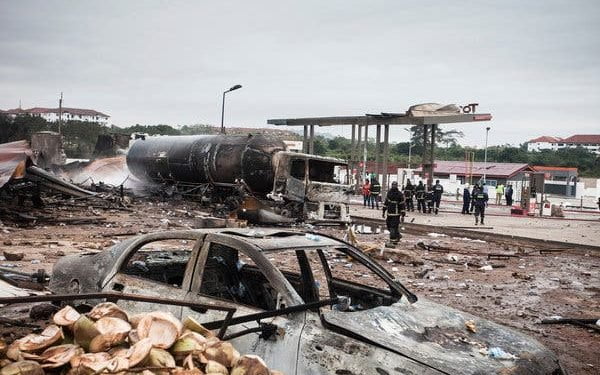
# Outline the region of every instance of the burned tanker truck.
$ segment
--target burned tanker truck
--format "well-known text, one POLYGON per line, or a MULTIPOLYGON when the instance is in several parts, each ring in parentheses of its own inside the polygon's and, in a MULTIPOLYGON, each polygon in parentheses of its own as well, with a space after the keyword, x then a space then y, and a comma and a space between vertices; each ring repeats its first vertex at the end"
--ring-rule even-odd
POLYGON ((338 183, 340 170, 347 170, 347 163, 339 159, 287 151, 285 144, 277 138, 261 135, 238 136, 222 135, 200 135, 196 136, 162 136, 139 139, 132 144, 127 154, 127 166, 135 177, 161 190, 199 199, 220 208, 220 213, 236 212, 239 217, 254 223, 289 223, 298 221, 315 222, 349 222, 348 197, 352 187, 338 183))

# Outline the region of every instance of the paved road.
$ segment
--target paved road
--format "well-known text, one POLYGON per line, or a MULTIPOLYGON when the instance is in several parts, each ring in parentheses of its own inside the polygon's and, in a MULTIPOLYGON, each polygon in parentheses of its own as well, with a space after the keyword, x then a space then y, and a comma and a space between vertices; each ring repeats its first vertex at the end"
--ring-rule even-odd
MULTIPOLYGON (((540 239, 544 239, 589 245, 600 246, 600 215, 593 213, 584 214, 574 213, 567 213, 567 219, 529 217, 514 217, 509 215, 509 208, 505 206, 490 206, 487 211, 491 214, 485 218, 485 227, 490 226, 494 229, 477 229, 481 231, 540 239)), ((414 223, 419 224, 446 226, 468 226, 474 229, 479 228, 474 223, 474 217, 470 215, 463 215, 459 213, 463 203, 448 201, 444 201, 440 207, 442 211, 437 215, 414 212, 408 213, 408 220, 414 219, 414 223)), ((352 204, 351 209, 351 215, 356 215, 375 218, 381 218, 381 210, 378 211, 363 207, 362 204, 352 204)))

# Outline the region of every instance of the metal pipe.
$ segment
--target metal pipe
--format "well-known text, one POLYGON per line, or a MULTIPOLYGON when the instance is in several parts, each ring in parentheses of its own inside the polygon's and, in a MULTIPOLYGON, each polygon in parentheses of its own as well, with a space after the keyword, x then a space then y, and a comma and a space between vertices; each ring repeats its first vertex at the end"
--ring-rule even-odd
POLYGON ((484 159, 484 164, 483 181, 484 185, 486 182, 487 162, 487 154, 488 140, 488 136, 490 128, 491 127, 486 127, 486 138, 485 142, 484 159))
POLYGON ((388 187, 388 170, 389 148, 389 126, 387 123, 384 127, 384 133, 383 156, 383 193, 387 193, 388 187))
POLYGON ((368 125, 365 125, 364 139, 363 152, 363 175, 365 179, 367 170, 366 172, 367 157, 368 137, 368 125))

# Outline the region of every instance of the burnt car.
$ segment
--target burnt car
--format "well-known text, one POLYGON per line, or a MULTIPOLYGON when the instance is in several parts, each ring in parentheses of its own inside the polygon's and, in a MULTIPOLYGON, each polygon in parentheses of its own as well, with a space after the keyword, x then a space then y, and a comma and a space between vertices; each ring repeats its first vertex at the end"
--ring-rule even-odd
MULTIPOLYGON (((137 236, 124 241, 103 252, 63 257, 54 267, 50 290, 61 294, 111 292, 165 297, 236 309, 225 335, 241 352, 259 355, 269 364, 289 374, 563 374, 556 356, 537 341, 517 331, 458 310, 415 296, 379 264, 348 243, 322 234, 288 230, 256 229, 212 229, 161 232, 137 236), (477 327, 468 331, 465 324, 477 327)), ((158 307, 146 302, 121 301, 119 305, 133 312, 167 309, 180 319, 191 316, 212 330, 223 324, 225 315, 223 311, 176 306, 158 307)))

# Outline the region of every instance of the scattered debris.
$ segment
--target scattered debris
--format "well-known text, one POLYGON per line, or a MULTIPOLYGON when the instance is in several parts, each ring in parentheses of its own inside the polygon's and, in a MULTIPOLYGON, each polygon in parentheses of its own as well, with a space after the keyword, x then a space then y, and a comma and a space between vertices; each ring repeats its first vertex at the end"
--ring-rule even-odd
POLYGON ((600 333, 600 318, 566 318, 558 316, 555 316, 548 319, 545 319, 540 322, 543 324, 568 324, 575 325, 592 330, 596 331, 596 332, 600 333))
POLYGON ((488 353, 489 357, 496 359, 503 360, 513 360, 517 358, 519 358, 514 355, 506 352, 502 349, 498 347, 493 347, 488 349, 488 353))

